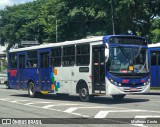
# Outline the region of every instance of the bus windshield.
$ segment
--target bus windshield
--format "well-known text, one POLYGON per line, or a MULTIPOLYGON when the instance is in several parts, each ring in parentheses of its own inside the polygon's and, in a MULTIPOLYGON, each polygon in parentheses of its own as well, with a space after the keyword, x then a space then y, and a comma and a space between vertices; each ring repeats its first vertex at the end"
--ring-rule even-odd
POLYGON ((117 47, 110 47, 109 50, 109 59, 107 65, 108 67, 108 71, 112 73, 147 73, 149 72, 148 67, 147 61, 146 57, 147 49, 143 48, 140 46, 135 48, 131 47, 127 47, 119 46, 117 47))

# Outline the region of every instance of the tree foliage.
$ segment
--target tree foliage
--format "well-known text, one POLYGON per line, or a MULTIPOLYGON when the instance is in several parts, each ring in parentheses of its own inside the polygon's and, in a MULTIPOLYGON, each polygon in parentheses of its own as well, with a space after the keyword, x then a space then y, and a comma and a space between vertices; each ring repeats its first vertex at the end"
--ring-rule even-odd
POLYGON ((0 44, 8 43, 10 48, 17 43, 20 47, 20 42, 23 40, 38 40, 40 43, 47 42, 53 43, 56 42, 56 30, 57 28, 58 41, 70 40, 83 38, 90 35, 101 35, 112 34, 112 19, 111 2, 114 10, 114 16, 115 28, 116 34, 127 34, 129 30, 132 34, 142 33, 140 34, 148 36, 152 35, 157 36, 157 30, 159 26, 156 26, 155 20, 151 20, 156 16, 160 16, 160 0, 142 0, 144 1, 136 0, 86 0, 52 0, 37 0, 35 1, 10 7, 6 7, 5 9, 0 11, 0 44))

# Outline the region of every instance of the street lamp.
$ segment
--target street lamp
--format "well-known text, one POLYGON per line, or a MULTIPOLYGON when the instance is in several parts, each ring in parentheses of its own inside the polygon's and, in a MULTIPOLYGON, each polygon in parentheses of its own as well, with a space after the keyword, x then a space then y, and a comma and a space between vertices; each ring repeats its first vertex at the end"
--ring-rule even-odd
POLYGON ((112 17, 112 23, 113 35, 115 35, 115 31, 114 20, 114 0, 111 0, 111 5, 112 17))

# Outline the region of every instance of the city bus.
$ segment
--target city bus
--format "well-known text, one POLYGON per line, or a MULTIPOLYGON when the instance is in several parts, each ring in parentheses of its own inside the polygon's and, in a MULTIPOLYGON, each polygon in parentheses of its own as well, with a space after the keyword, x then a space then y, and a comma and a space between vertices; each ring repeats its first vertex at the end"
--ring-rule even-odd
POLYGON ((150 68, 151 78, 151 87, 160 87, 160 43, 156 43, 158 44, 149 44, 148 47, 148 54, 149 52, 148 56, 150 68))
POLYGON ((100 96, 111 95, 115 99, 123 99, 126 94, 140 93, 144 93, 149 92, 150 88, 150 75, 148 65, 148 61, 147 40, 142 37, 131 35, 106 35, 108 36, 95 37, 71 41, 67 41, 59 43, 54 43, 44 44, 37 46, 28 47, 16 49, 12 49, 8 51, 8 87, 15 89, 21 89, 28 90, 29 97, 35 97, 41 94, 50 94, 48 93, 60 94, 79 95, 81 101, 89 101, 90 98, 94 96, 100 96))

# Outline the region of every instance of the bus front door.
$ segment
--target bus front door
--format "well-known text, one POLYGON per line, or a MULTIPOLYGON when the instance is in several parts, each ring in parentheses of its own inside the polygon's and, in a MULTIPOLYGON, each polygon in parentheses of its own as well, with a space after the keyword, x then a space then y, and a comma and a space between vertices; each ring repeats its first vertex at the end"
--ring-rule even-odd
POLYGON ((24 83, 26 83, 25 80, 25 76, 26 78, 25 73, 25 53, 21 54, 18 54, 18 88, 16 89, 25 89, 26 84, 24 83))
POLYGON ((50 89, 50 74, 49 59, 49 53, 50 55, 49 51, 45 52, 40 52, 39 55, 39 76, 40 90, 45 91, 49 91, 50 89))
POLYGON ((105 91, 105 46, 103 45, 99 46, 94 46, 92 49, 93 56, 91 57, 93 57, 92 64, 92 79, 93 85, 92 83, 93 87, 93 93, 104 93, 105 91))

